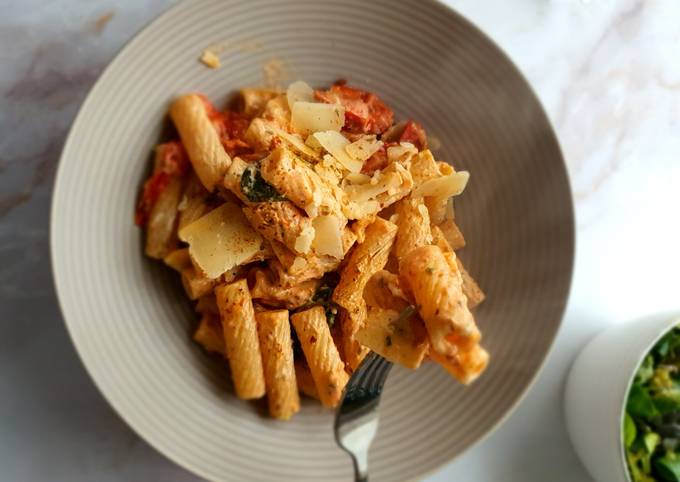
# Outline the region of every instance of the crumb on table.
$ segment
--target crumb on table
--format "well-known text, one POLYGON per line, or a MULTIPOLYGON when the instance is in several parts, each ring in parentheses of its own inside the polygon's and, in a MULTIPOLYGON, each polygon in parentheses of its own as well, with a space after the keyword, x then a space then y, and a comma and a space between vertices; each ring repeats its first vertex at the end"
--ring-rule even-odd
POLYGON ((220 60, 218 56, 210 49, 205 49, 200 57, 200 61, 209 68, 216 69, 220 67, 220 60))

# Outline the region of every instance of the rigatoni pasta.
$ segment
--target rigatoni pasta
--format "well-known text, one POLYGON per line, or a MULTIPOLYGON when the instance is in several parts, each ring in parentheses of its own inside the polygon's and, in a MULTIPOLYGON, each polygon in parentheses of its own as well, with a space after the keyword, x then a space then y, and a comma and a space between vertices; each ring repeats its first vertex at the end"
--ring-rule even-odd
POLYGON ((469 346, 479 342, 481 336, 470 311, 467 306, 467 301, 462 291, 462 278, 455 264, 451 266, 438 246, 423 246, 413 250, 401 260, 399 267, 400 283, 413 297, 428 331, 433 349, 442 355, 453 354, 459 349, 458 345, 469 346))
POLYGON ((231 163, 231 159, 222 145, 219 135, 209 117, 205 102, 199 95, 190 94, 181 97, 174 101, 170 108, 170 115, 177 128, 194 170, 205 187, 209 191, 213 191, 215 187, 222 182, 225 173, 231 163))
POLYGON ((428 335, 421 322, 414 316, 416 312, 415 308, 409 309, 409 304, 398 285, 398 277, 386 271, 380 271, 371 278, 364 291, 364 297, 367 307, 367 321, 357 332, 355 336, 357 341, 391 361, 412 369, 418 368, 428 352, 429 346, 428 335))
POLYGON ((433 244, 433 239, 430 224, 430 218, 429 213, 422 198, 408 198, 397 202, 395 213, 397 217, 396 223, 398 228, 394 248, 394 253, 397 258, 401 258, 417 247, 433 244))
POLYGON ((454 219, 453 198, 464 190, 470 176, 437 159, 427 147, 425 128, 411 120, 395 124, 391 109, 375 95, 340 83, 319 91, 298 80, 286 90, 242 88, 235 109, 218 110, 201 94, 182 95, 171 104, 170 115, 180 137, 156 146, 154 168, 140 195, 134 222, 145 229, 145 252, 179 273, 185 290, 200 318, 192 338, 207 351, 228 359, 235 394, 244 400, 267 396, 270 416, 286 421, 300 409, 300 393, 313 398, 330 408, 338 406, 350 376, 371 349, 393 362, 414 370, 430 359, 465 385, 480 376, 490 357, 480 344, 481 336, 471 310, 485 299, 483 291, 463 266, 456 252, 465 246, 465 239, 454 219))
POLYGON ((261 311, 255 315, 257 324, 269 409, 271 416, 275 418, 286 420, 299 410, 300 402, 294 365, 292 342, 290 331, 288 310, 261 311))
POLYGON ((350 370, 355 370, 365 356, 368 350, 355 339, 355 334, 363 325, 366 320, 366 305, 363 297, 364 289, 370 278, 385 266, 397 232, 397 226, 390 222, 381 218, 376 218, 374 222, 366 228, 364 242, 359 245, 350 253, 340 274, 340 279, 333 295, 333 300, 345 310, 342 317, 342 328, 345 360, 350 370))
POLYGON ((348 381, 349 377, 332 338, 324 309, 318 306, 293 314, 291 320, 299 339, 316 386, 319 397, 323 405, 330 408, 336 407, 340 400, 344 388, 348 381))
POLYGON ((226 352, 225 351, 224 340, 221 323, 218 317, 209 313, 204 313, 201 318, 193 336, 194 340, 201 345, 207 351, 217 353, 224 356, 226 352))
POLYGON ((231 369, 233 383, 236 394, 239 398, 246 399, 261 398, 265 392, 265 381, 260 347, 254 310, 246 279, 242 279, 233 283, 220 286, 215 289, 215 295, 220 314, 224 336, 226 353, 231 369))
POLYGON ((300 360, 301 361, 296 360, 295 365, 296 379, 299 392, 309 397, 319 400, 319 393, 308 365, 307 365, 306 361, 300 360))

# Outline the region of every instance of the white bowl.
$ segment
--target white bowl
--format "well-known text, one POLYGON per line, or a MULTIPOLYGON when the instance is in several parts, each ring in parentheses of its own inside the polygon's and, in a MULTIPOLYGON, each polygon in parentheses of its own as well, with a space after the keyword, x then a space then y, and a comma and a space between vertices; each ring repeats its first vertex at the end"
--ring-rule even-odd
POLYGON ((573 212, 567 175, 557 141, 542 108, 524 79, 502 52, 473 25, 434 0, 248 0, 181 1, 132 40, 107 69, 86 100, 67 140, 59 167, 52 209, 52 251, 57 291, 69 332, 88 371, 110 403, 139 434, 171 459, 211 480, 246 480, 347 481, 353 472, 348 456, 336 446, 332 433, 333 413, 310 403, 288 424, 265 418, 256 404, 239 401, 231 394, 226 367, 205 355, 188 336, 196 320, 174 274, 143 257, 140 231, 132 224, 135 201, 148 168, 151 149, 159 141, 168 105, 181 92, 202 91, 220 106, 240 87, 262 83, 263 64, 278 58, 290 80, 301 79, 320 87, 342 77, 379 95, 395 109, 397 118, 417 118, 443 146, 435 155, 471 172, 471 182, 455 209, 468 243, 460 257, 488 294, 477 314, 492 359, 488 372, 470 388, 462 387, 437 366, 429 365, 415 372, 396 369, 390 374, 381 406, 381 424, 369 457, 373 482, 413 479, 451 460, 497 426, 509 413, 537 375, 558 329, 570 285, 574 242, 573 212), (215 43, 224 46, 221 69, 212 70, 197 62, 202 50, 215 43))
POLYGON ((573 445, 579 457, 592 476, 599 482, 625 482, 630 480, 625 458, 622 434, 623 421, 628 393, 637 369, 646 355, 661 337, 680 322, 676 314, 663 313, 647 318, 615 326, 603 332, 590 342, 577 357, 568 376, 565 392, 565 411, 567 427, 573 445))

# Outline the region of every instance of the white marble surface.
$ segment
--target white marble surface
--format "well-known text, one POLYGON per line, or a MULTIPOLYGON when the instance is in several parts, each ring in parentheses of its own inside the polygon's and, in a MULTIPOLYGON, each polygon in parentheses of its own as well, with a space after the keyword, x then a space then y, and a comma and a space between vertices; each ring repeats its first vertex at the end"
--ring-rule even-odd
MULTIPOLYGON (((562 391, 565 374, 580 346, 607 325, 665 309, 680 309, 677 275, 680 271, 680 134, 680 2, 675 0, 447 0, 495 39, 522 69, 540 96, 560 138, 571 175, 577 212, 578 240, 574 285, 563 327, 544 371, 517 411, 490 437, 426 481, 590 481, 569 445, 562 415, 562 391)), ((68 339, 57 308, 49 269, 48 238, 49 197, 58 155, 71 120, 97 75, 127 39, 173 2, 161 0, 99 0, 24 1, 0 0, 0 156, 0 477, 0 481, 194 481, 195 477, 164 459, 139 438, 113 413, 86 375, 68 339)))

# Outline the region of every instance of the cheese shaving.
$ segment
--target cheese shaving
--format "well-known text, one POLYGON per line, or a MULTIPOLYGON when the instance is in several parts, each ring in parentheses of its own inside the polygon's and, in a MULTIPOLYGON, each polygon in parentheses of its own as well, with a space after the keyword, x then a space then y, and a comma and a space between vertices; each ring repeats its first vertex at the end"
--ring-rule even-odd
POLYGON ((338 259, 342 259, 344 255, 342 232, 342 225, 339 219, 334 216, 319 216, 313 220, 313 224, 316 235, 315 236, 313 246, 316 253, 320 255, 328 255, 338 259))
POLYGON ((362 161, 362 162, 367 160, 383 146, 383 142, 377 139, 375 135, 370 136, 366 135, 354 142, 347 145, 345 149, 348 155, 355 159, 362 161))
POLYGON ((363 166, 362 162, 352 158, 348 155, 345 149, 349 142, 341 133, 334 131, 328 131, 324 132, 316 132, 313 135, 322 147, 338 161, 348 170, 351 172, 359 172, 363 166))
POLYGON ((315 238, 315 231, 314 227, 310 226, 305 228, 296 239, 294 247, 296 252, 305 254, 309 252, 311 248, 313 242, 315 238))
POLYGON ((410 161, 412 157, 418 154, 418 150, 413 144, 406 142, 402 142, 396 146, 391 146, 387 148, 387 156, 390 163, 399 161, 400 162, 406 162, 410 161))
POLYGON ((306 82, 302 81, 297 81, 292 83, 288 86, 286 94, 287 98, 288 105, 292 112, 295 103, 300 102, 312 102, 314 99, 314 91, 306 82))
POLYGON ((337 104, 330 104, 306 102, 297 101, 292 107, 291 126, 295 132, 305 135, 315 132, 324 131, 340 131, 344 125, 345 108, 337 104))
POLYGON ((461 194, 465 188, 469 179, 469 173, 466 171, 459 171, 450 175, 434 178, 426 181, 415 188, 412 192, 413 197, 429 196, 443 198, 447 198, 451 196, 455 196, 461 194))
POLYGON ((189 244, 189 253, 192 259, 209 278, 213 279, 218 277, 230 269, 250 259, 260 249, 263 239, 251 226, 246 219, 239 205, 229 202, 211 211, 178 232, 179 238, 189 244))

